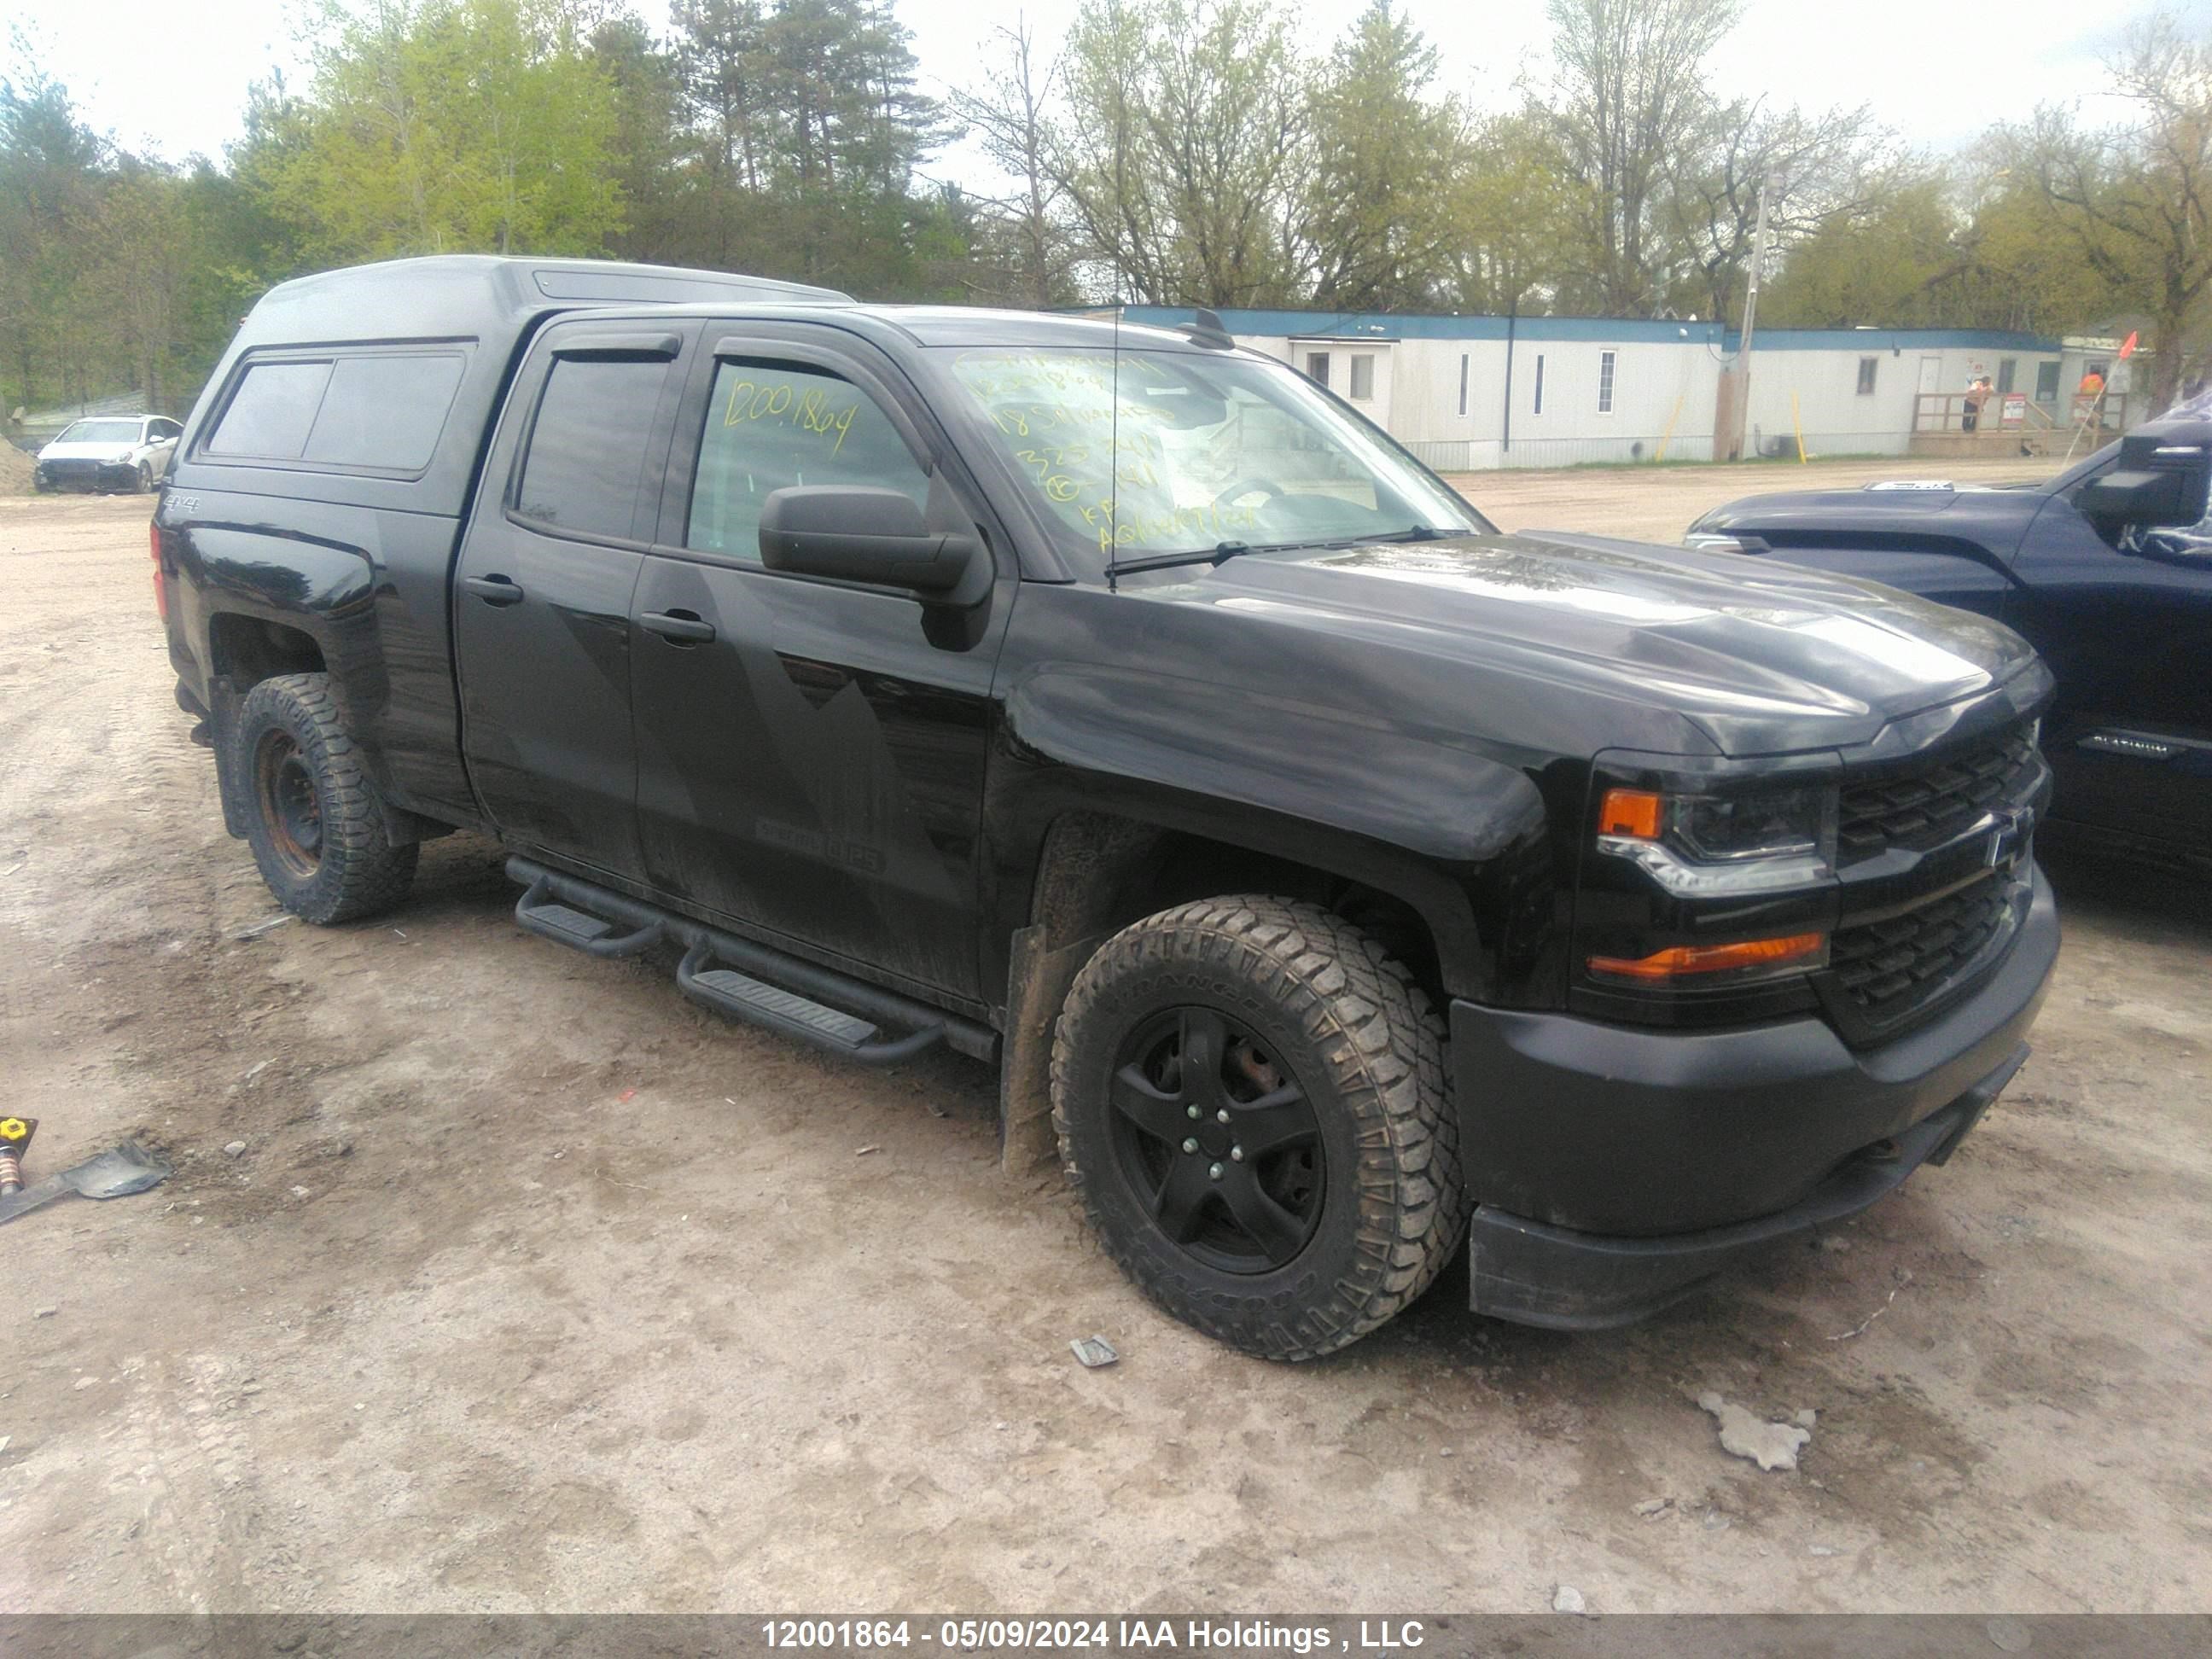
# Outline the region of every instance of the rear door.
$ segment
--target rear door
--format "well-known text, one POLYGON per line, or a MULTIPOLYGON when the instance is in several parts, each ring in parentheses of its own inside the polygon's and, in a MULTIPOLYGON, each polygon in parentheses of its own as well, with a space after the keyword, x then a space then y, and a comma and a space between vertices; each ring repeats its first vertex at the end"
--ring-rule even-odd
POLYGON ((849 335, 822 325, 708 325, 681 411, 659 542, 645 562, 633 605, 639 813, 646 866, 656 888, 799 948, 931 991, 974 995, 981 805, 994 664, 1012 602, 1014 571, 1006 543, 918 396, 887 360, 849 335), (974 532, 1000 550, 997 591, 969 629, 938 627, 905 593, 771 574, 760 564, 757 529, 764 497, 786 485, 840 483, 897 488, 924 504, 933 525, 974 532))
POLYGON ((2202 848, 2212 830, 2212 523, 2189 532, 2132 532, 2115 547, 2074 508, 2069 493, 2053 495, 2033 523, 2014 563, 2017 585, 2007 602, 2003 617, 2043 654, 2057 683, 2057 700, 2045 724, 2044 743, 2058 784, 2054 811, 2067 819, 2202 848))
POLYGON ((632 600, 655 521, 685 351, 697 325, 581 321, 553 325, 538 341, 513 389, 457 567, 453 611, 465 757, 474 787, 499 831, 515 842, 633 879, 641 870, 635 805, 636 763, 632 727, 632 600))

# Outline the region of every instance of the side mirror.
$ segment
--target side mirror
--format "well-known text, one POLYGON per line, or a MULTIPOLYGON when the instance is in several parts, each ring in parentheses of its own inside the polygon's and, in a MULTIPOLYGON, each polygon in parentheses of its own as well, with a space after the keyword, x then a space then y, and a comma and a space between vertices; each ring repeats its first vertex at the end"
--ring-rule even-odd
POLYGON ((2201 421, 2179 416, 2148 423, 2124 437, 2114 468, 2081 487, 2075 495, 2075 509, 2108 533, 2134 527, 2194 526, 2205 517, 2212 477, 2212 434, 2201 421))
POLYGON ((928 603, 964 605, 981 601, 991 580, 990 563, 973 536, 929 530, 922 508, 902 491, 867 485, 790 486, 770 492, 764 501, 757 531, 763 566, 779 573, 903 589, 928 603))
POLYGON ((2205 489, 2201 479, 2194 488, 2195 510, 2188 505, 2191 493, 2190 475, 2180 471, 2113 471, 2084 485, 2075 498, 2077 509, 2093 522, 2118 528, 2193 524, 2203 516, 2205 489))

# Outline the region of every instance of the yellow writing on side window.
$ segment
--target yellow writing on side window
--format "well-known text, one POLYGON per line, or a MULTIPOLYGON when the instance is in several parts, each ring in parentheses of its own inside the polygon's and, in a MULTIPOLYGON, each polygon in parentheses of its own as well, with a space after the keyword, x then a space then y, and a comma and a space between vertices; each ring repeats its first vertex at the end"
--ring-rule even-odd
POLYGON ((729 427, 749 422, 766 420, 778 422, 824 437, 836 434, 830 453, 839 453, 860 405, 858 397, 851 406, 839 410, 831 409, 830 394, 819 386, 798 392, 788 382, 757 383, 745 378, 732 382, 726 405, 724 425, 729 427))

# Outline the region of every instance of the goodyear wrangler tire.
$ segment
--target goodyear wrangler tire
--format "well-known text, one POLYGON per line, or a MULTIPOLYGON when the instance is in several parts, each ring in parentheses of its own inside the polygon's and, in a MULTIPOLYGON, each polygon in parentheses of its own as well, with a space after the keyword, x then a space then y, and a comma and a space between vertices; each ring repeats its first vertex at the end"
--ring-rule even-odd
POLYGON ((1057 1024, 1052 1064, 1054 1121, 1065 1163, 1099 1240, 1133 1282, 1166 1311, 1208 1334, 1255 1355, 1287 1361, 1315 1358, 1347 1345, 1386 1322, 1429 1286, 1461 1238, 1467 1215, 1438 1018, 1407 972, 1358 929, 1320 907, 1279 898, 1240 895, 1186 904, 1133 924, 1104 944, 1079 975, 1057 1024))
POLYGON ((236 767, 246 799, 246 836, 265 882, 284 908, 310 922, 328 925, 377 915, 404 898, 416 870, 419 848, 412 842, 394 848, 328 674, 280 676, 256 684, 244 700, 235 728, 236 767))

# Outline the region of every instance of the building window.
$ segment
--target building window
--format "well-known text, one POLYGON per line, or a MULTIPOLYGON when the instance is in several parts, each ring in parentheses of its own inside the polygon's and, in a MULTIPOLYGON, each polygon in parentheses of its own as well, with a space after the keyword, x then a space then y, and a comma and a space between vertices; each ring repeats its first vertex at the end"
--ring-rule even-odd
POLYGON ((1598 414, 1611 414, 1613 410, 1617 352, 1608 349, 1601 352, 1597 407, 1598 414))
POLYGON ((1463 353, 1461 358, 1458 404, 1458 413, 1462 417, 1467 414, 1469 374, 1469 355, 1463 353))
POLYGON ((1327 352, 1309 352, 1305 359, 1305 373, 1316 382, 1324 387, 1329 386, 1330 358, 1327 352))
POLYGON ((1535 359, 1534 389, 1533 414, 1540 415, 1543 410, 1545 356, 1539 353, 1535 359))
POLYGON ((1858 361, 1856 391, 1859 395, 1871 395, 1875 390, 1878 361, 1877 356, 1861 356, 1858 361))
POLYGON ((2045 361, 2038 363, 2035 399, 2039 404, 2056 403, 2058 395, 2059 386, 2060 364, 2056 361, 2045 361))
POLYGON ((2008 394, 2014 391, 2016 375, 2017 360, 2014 358, 2001 359, 1995 390, 1999 395, 2008 394))
POLYGON ((1355 401, 1371 401, 1374 395, 1374 356, 1370 354, 1355 354, 1351 358, 1349 396, 1355 401))

